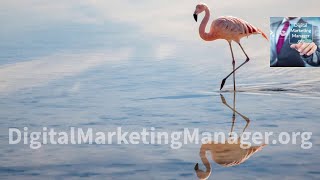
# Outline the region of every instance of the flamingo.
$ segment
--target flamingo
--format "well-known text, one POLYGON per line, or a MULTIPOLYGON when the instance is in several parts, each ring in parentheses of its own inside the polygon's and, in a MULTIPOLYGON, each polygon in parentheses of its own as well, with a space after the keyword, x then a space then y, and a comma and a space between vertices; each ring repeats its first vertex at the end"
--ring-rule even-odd
MULTIPOLYGON (((211 152, 211 159, 219 165, 226 167, 236 166, 242 164, 247 160, 254 154, 262 150, 267 144, 263 144, 255 146, 252 146, 248 144, 242 144, 245 148, 241 147, 241 135, 236 143, 231 143, 227 140, 223 143, 212 141, 202 144, 200 150, 200 158, 206 169, 205 171, 201 170, 197 162, 194 169, 199 179, 204 180, 208 179, 212 172, 211 165, 209 161, 206 156, 207 151, 211 152)), ((243 118, 246 122, 246 124, 241 133, 244 133, 249 124, 250 119, 236 110, 235 106, 236 100, 236 96, 234 91, 233 98, 233 107, 230 106, 226 101, 223 95, 220 93, 220 97, 223 104, 233 111, 232 120, 232 124, 230 132, 233 132, 235 120, 235 114, 237 114, 243 118)))
POLYGON ((220 17, 214 20, 211 25, 210 31, 207 33, 205 30, 210 17, 210 10, 205 3, 201 3, 196 6, 193 16, 197 23, 198 15, 204 11, 205 15, 200 25, 199 30, 200 37, 205 41, 213 41, 219 39, 225 39, 229 43, 232 59, 233 71, 224 78, 221 83, 220 90, 222 89, 228 77, 233 74, 234 91, 236 91, 235 78, 235 71, 248 62, 250 59, 241 44, 240 39, 244 37, 247 37, 253 34, 261 34, 264 38, 268 40, 266 34, 259 29, 247 22, 239 18, 230 16, 226 16, 220 17), (235 68, 235 61, 231 43, 233 40, 239 45, 246 57, 246 60, 242 64, 235 68))

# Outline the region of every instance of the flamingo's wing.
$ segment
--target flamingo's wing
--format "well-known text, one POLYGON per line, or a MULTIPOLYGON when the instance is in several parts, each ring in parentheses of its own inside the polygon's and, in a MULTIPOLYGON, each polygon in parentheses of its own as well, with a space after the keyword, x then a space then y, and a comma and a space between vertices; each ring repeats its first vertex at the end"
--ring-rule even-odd
POLYGON ((226 17, 221 17, 213 21, 212 28, 219 31, 224 31, 225 33, 236 34, 247 36, 251 35, 252 34, 262 34, 267 40, 267 38, 263 32, 262 31, 246 21, 236 17, 228 16, 224 16, 226 17))

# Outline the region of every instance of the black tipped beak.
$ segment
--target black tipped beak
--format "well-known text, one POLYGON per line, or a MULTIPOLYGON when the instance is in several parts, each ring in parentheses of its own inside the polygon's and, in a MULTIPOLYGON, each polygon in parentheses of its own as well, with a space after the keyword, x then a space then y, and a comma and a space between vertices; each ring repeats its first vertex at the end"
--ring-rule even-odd
POLYGON ((199 169, 198 165, 199 166, 197 162, 194 168, 194 170, 198 171, 197 170, 199 169))
POLYGON ((193 14, 193 16, 196 22, 197 22, 197 14, 193 14))

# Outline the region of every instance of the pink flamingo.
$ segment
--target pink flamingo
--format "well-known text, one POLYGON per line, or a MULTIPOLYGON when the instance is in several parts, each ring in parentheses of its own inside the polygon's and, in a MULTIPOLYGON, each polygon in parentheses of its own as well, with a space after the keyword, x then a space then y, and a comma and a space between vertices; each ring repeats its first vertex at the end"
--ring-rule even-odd
POLYGON ((240 39, 247 36, 254 34, 261 34, 264 38, 268 39, 265 33, 264 33, 259 29, 255 27, 247 22, 239 18, 229 16, 225 17, 220 17, 214 20, 211 25, 210 32, 206 34, 205 29, 210 17, 210 11, 207 5, 203 3, 199 3, 196 7, 194 14, 193 15, 196 22, 197 20, 197 16, 205 10, 205 16, 200 25, 199 29, 199 33, 201 38, 206 41, 213 41, 219 39, 224 39, 228 41, 230 48, 232 56, 233 71, 225 77, 222 81, 220 91, 223 87, 227 78, 232 74, 233 74, 234 91, 236 91, 235 82, 235 71, 245 64, 250 60, 247 54, 240 43, 240 39), (238 43, 246 57, 246 61, 244 62, 235 69, 235 61, 231 43, 233 41, 238 43))

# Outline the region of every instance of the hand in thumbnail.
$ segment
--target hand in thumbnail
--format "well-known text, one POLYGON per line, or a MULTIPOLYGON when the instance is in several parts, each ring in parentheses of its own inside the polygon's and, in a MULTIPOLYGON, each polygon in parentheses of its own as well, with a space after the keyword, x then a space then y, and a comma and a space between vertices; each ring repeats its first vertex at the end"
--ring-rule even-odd
POLYGON ((317 49, 317 45, 313 42, 311 43, 304 43, 292 44, 290 47, 297 50, 300 54, 301 55, 305 55, 309 56, 313 54, 317 49))

